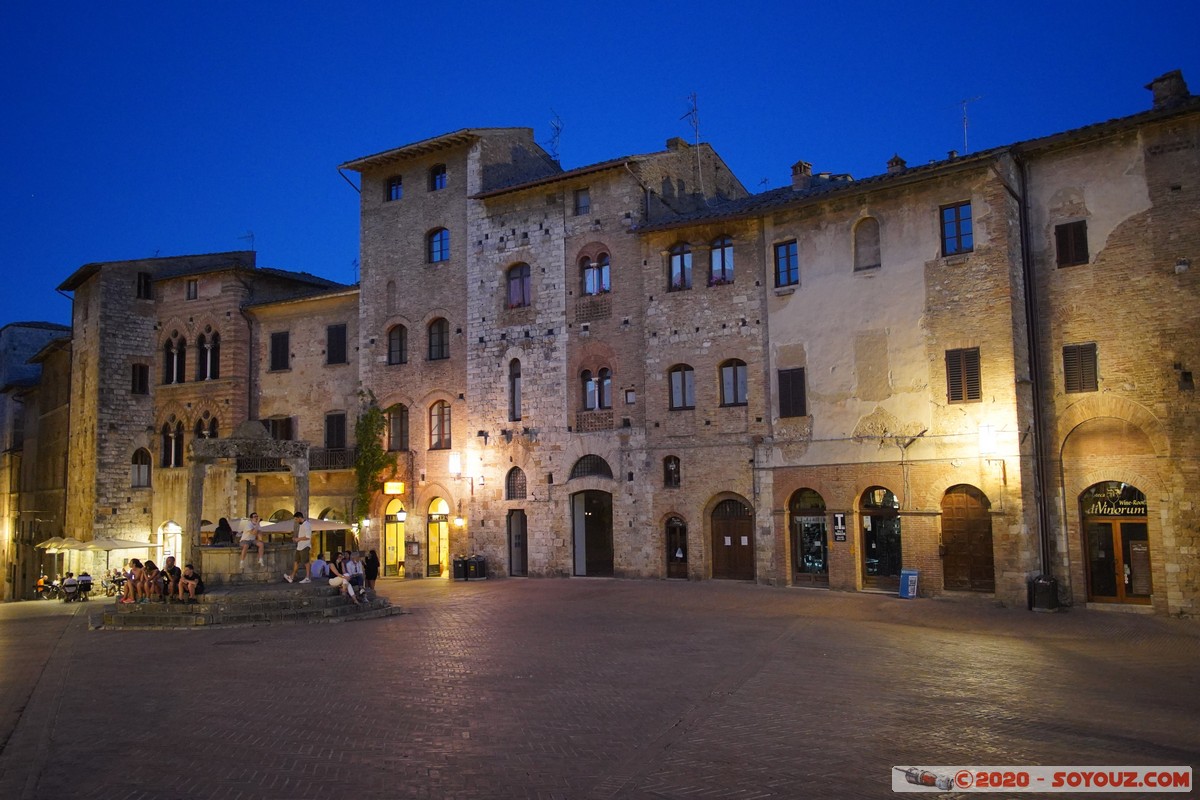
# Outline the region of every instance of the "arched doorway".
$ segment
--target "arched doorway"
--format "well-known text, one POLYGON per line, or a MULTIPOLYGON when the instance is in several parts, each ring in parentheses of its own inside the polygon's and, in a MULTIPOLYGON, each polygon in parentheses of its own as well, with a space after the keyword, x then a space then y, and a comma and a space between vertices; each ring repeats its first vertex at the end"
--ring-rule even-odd
POLYGON ((383 576, 399 576, 403 571, 405 558, 404 547, 407 512, 402 502, 398 499, 392 499, 385 508, 384 516, 383 559, 383 576))
POLYGON ((427 559, 426 574, 430 577, 439 577, 444 574, 446 565, 449 561, 449 540, 448 533, 450 508, 446 500, 440 497, 432 500, 428 507, 427 522, 427 559))
POLYGON ((612 497, 610 493, 597 490, 586 490, 572 495, 571 499, 574 552, 574 576, 612 576, 614 572, 614 553, 612 523, 612 497))
POLYGON ((672 516, 667 521, 665 527, 666 562, 667 566, 667 578, 684 579, 688 578, 687 537, 687 530, 686 523, 679 516, 672 516))
POLYGON ((513 509, 508 512, 507 521, 509 552, 509 575, 517 577, 523 577, 528 575, 527 516, 523 509, 513 509))
POLYGON ((995 585, 992 526, 989 510, 990 503, 985 495, 974 486, 958 485, 950 488, 943 497, 942 506, 943 585, 946 590, 960 591, 995 592, 995 585))
POLYGON ((1114 481, 1094 484, 1080 495, 1088 585, 1088 600, 1094 602, 1150 604, 1152 591, 1151 566, 1147 522, 1147 503, 1145 495, 1134 486, 1114 481))
POLYGON ((812 489, 800 489, 791 496, 788 507, 791 526, 793 570, 793 584, 828 588, 828 552, 826 506, 821 495, 812 489))
POLYGON ((862 521, 862 564, 864 588, 898 592, 902 559, 901 522, 899 516, 899 503, 894 493, 884 487, 874 486, 864 492, 860 501, 860 513, 862 521))
POLYGON ((712 531, 712 575, 713 579, 753 580, 755 576, 753 513, 750 507, 739 500, 727 499, 717 504, 711 515, 712 531))

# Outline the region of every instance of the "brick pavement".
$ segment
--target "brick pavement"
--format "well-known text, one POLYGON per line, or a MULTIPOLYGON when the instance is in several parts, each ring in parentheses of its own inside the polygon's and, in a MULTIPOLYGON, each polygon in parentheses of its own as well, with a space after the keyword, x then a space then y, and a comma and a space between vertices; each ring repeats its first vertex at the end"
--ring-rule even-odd
POLYGON ((356 623, 181 631, 88 631, 82 608, 44 602, 0 605, 4 668, 0 682, 0 798, 587 798, 877 798, 891 796, 889 769, 894 764, 1200 764, 1200 627, 1193 621, 1079 610, 1053 615, 998 608, 979 601, 921 600, 714 582, 509 579, 474 583, 380 581, 380 590, 412 613, 356 623))

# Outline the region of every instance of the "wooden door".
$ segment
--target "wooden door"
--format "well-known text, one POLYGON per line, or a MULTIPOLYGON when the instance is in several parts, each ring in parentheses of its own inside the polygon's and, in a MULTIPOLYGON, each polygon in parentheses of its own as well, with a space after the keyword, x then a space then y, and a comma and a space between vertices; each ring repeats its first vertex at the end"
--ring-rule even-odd
POLYGON ((712 547, 713 579, 753 580, 755 576, 753 514, 749 506, 737 500, 730 499, 721 502, 714 510, 712 516, 712 547))
POLYGON ((995 592, 993 544, 991 520, 986 497, 976 488, 964 485, 952 487, 944 496, 942 504, 943 583, 946 590, 986 592, 995 592))

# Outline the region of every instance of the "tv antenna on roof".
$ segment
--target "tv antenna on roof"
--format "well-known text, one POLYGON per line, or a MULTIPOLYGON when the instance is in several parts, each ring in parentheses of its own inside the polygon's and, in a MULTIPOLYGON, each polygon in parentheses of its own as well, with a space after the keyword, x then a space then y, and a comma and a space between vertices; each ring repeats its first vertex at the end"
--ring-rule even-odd
POLYGON ((981 100, 983 96, 978 96, 961 100, 957 103, 961 108, 963 135, 963 155, 969 153, 968 144, 968 113, 967 108, 968 104, 981 100))
POLYGON ((246 234, 238 237, 239 240, 245 241, 249 241, 250 250, 253 251, 255 250, 255 236, 253 230, 248 230, 246 234))
POLYGON ((559 144, 564 124, 560 116, 551 108, 553 116, 549 123, 552 133, 550 138, 546 145, 546 148, 552 159, 556 162, 560 161, 559 150, 559 144))

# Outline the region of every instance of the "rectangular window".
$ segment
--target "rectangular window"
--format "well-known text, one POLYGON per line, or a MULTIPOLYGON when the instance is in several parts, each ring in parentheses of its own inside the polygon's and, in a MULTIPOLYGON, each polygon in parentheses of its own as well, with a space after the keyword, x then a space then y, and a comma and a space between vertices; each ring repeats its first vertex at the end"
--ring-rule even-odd
POLYGON ((1089 260, 1086 220, 1082 220, 1074 222, 1058 225, 1055 229, 1057 260, 1057 267, 1087 264, 1089 260))
POLYGON ((778 371, 779 399, 779 414, 780 418, 806 416, 805 368, 794 368, 778 371))
POLYGON ((392 176, 387 180, 385 190, 385 202, 401 200, 403 196, 402 180, 400 176, 392 176))
POLYGON ((325 448, 330 449, 344 449, 346 445, 346 414, 342 412, 326 413, 325 420, 325 448))
POLYGON ((574 215, 577 216, 585 215, 590 213, 590 194, 588 188, 583 188, 574 191, 574 215))
POLYGON ((953 403, 981 401, 981 384, 979 348, 946 350, 946 358, 948 402, 953 403))
POLYGON ((270 339, 270 371, 276 371, 286 370, 290 368, 290 337, 288 331, 272 333, 270 339))
POLYGON ((326 364, 332 365, 348 363, 347 354, 347 327, 344 323, 327 326, 326 364))
POLYGON ((279 417, 267 419, 262 421, 272 439, 283 441, 289 441, 293 440, 293 422, 291 417, 279 417))
POLYGON ((131 393, 137 395, 145 395, 149 394, 149 365, 143 364, 132 364, 132 374, 131 393))
POLYGON ((152 273, 142 272, 137 273, 136 296, 139 299, 152 299, 152 294, 151 288, 152 280, 152 273))
POLYGON ((1090 392, 1098 391, 1097 368, 1097 350, 1095 342, 1086 344, 1068 345, 1063 347, 1063 364, 1065 383, 1065 391, 1069 393, 1090 392))
POLYGON ((186 283, 186 300, 194 300, 198 299, 198 279, 189 279, 186 283))
POLYGON ((408 409, 404 406, 396 406, 388 414, 388 448, 389 452, 404 451, 409 450, 409 432, 408 409))
POLYGON ((775 287, 781 287, 799 285, 797 242, 793 240, 788 242, 778 243, 774 245, 775 273, 775 287))
POLYGON ((941 228, 942 256, 948 256, 973 251, 973 231, 971 202, 941 207, 941 228))

